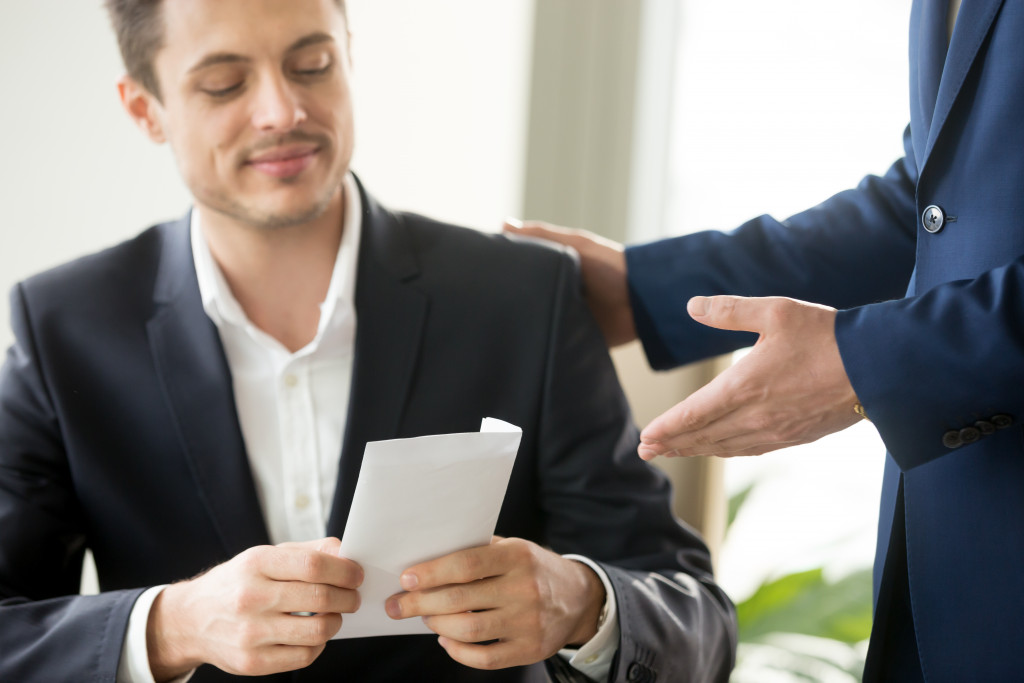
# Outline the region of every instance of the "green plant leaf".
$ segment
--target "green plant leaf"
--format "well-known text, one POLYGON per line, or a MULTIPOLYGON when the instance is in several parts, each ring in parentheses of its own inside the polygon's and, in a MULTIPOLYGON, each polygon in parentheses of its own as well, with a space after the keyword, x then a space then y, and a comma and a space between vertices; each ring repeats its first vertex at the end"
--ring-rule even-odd
POLYGON ((725 534, 727 535, 744 503, 754 487, 753 482, 741 490, 729 497, 728 503, 727 520, 725 534))
POLYGON ((872 587, 870 570, 858 571, 830 584, 824 580, 822 569, 818 568, 781 577, 764 584, 748 599, 737 605, 741 642, 757 642, 774 633, 796 633, 828 638, 851 644, 867 639, 870 635, 872 611, 872 587))

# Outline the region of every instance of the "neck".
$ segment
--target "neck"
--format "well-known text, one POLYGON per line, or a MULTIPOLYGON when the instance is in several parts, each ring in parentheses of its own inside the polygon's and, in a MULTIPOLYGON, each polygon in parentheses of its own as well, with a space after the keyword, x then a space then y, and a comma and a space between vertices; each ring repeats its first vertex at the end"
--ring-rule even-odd
POLYGON ((214 260, 220 268, 230 289, 251 322, 294 353, 315 339, 320 317, 320 305, 326 297, 342 236, 345 199, 344 190, 340 189, 323 214, 308 222, 280 228, 267 228, 245 224, 203 206, 201 226, 214 260))

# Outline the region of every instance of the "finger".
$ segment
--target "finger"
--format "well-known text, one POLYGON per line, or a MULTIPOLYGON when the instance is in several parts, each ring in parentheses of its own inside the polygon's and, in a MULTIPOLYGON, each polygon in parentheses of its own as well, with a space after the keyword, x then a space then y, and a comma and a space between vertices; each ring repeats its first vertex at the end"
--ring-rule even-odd
POLYGON ((804 442, 797 440, 767 440, 764 434, 751 431, 743 435, 724 439, 711 443, 688 443, 684 444, 671 440, 658 445, 659 450, 649 449, 641 457, 648 460, 659 455, 670 457, 687 457, 710 456, 727 458, 748 455, 759 455, 772 451, 797 445, 804 442))
POLYGON ((292 581, 290 582, 277 582, 278 598, 275 610, 285 613, 307 612, 312 613, 355 613, 360 605, 360 596, 356 590, 341 588, 328 584, 292 581))
POLYGON ((327 537, 325 538, 302 542, 285 542, 275 545, 279 548, 299 548, 310 549, 329 554, 338 555, 340 548, 340 539, 333 537, 327 537))
POLYGON ((511 218, 505 221, 503 228, 506 232, 517 235, 548 240, 578 249, 586 245, 591 240, 589 234, 580 230, 562 227, 541 221, 521 221, 517 219, 511 218))
MULTIPOLYGON (((744 402, 744 396, 736 390, 733 375, 737 374, 737 366, 733 366, 684 400, 653 420, 641 433, 640 456, 647 454, 651 457, 664 454, 672 449, 663 445, 670 440, 680 438, 692 438, 692 433, 702 430, 715 421, 724 419, 742 406, 744 402)), ((707 440, 713 439, 715 434, 703 436, 707 440)))
POLYGON ((439 635, 463 643, 482 643, 496 640, 508 635, 507 628, 497 609, 488 611, 426 617, 423 620, 427 627, 439 635))
POLYGON ((441 636, 438 641, 452 659, 469 667, 486 670, 494 670, 522 664, 529 664, 546 658, 542 656, 532 660, 520 651, 520 647, 516 641, 495 643, 483 645, 460 642, 452 639, 441 636))
POLYGON ((263 546, 246 551, 244 561, 249 563, 251 569, 270 579, 280 581, 303 581, 309 583, 324 583, 343 588, 353 589, 361 585, 363 578, 362 568, 353 561, 306 547, 283 547, 263 546))
POLYGON ((726 330, 754 332, 764 332, 774 327, 774 320, 783 314, 789 305, 793 305, 794 301, 778 297, 765 297, 761 298, 720 295, 707 297, 700 296, 691 298, 687 304, 687 311, 694 320, 710 327, 726 330))
POLYGON ((385 604, 386 611, 393 619, 401 619, 410 617, 455 614, 463 613, 473 610, 488 610, 502 605, 499 582, 495 579, 486 579, 467 583, 455 583, 441 587, 398 594, 390 597, 385 604))
POLYGON ((506 573, 509 566, 509 558, 508 545, 503 542, 492 542, 492 544, 459 551, 412 567, 403 572, 400 578, 402 587, 408 591, 429 589, 452 584, 462 584, 506 573))

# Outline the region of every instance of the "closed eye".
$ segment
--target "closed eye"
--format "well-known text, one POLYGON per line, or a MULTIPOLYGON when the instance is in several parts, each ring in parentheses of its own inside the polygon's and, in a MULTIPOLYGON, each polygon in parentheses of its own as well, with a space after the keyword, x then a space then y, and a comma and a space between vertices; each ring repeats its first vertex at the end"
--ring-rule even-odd
POLYGON ((241 89, 244 82, 240 81, 232 85, 224 88, 214 89, 202 89, 202 92, 214 98, 223 98, 232 94, 241 89))
POLYGON ((302 77, 313 77, 323 75, 329 72, 334 66, 333 62, 330 62, 322 67, 310 69, 298 69, 294 71, 295 74, 302 77))

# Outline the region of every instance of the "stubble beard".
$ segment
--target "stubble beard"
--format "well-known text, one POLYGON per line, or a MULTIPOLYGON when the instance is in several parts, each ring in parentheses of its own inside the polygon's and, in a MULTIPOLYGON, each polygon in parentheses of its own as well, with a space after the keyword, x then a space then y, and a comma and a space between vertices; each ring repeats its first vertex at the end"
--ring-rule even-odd
MULTIPOLYGON (((342 181, 348 169, 351 154, 346 158, 337 160, 320 197, 315 198, 312 203, 294 210, 277 212, 260 210, 256 203, 242 201, 238 196, 208 188, 194 193, 197 200, 210 209, 240 224, 255 230, 268 231, 277 231, 314 221, 325 213, 341 190, 342 181)), ((248 150, 242 155, 243 159, 261 149, 296 141, 316 141, 323 155, 331 155, 333 148, 327 138, 303 133, 292 133, 272 141, 268 141, 248 150)), ((307 181, 300 175, 295 177, 275 180, 282 186, 299 185, 307 181)))

